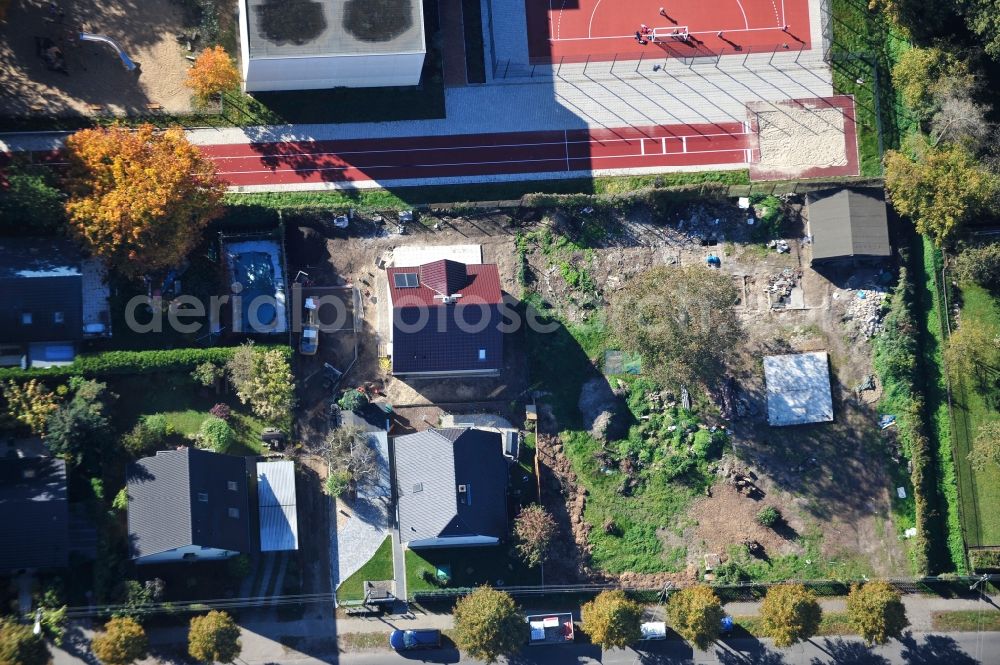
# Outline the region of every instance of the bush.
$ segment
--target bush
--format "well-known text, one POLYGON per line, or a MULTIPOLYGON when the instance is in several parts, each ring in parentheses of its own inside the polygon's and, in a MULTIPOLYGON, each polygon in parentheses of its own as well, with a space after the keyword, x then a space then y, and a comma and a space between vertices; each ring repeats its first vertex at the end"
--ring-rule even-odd
POLYGON ((197 365, 191 373, 191 378, 204 387, 214 387, 218 381, 225 376, 225 370, 215 363, 207 361, 197 365))
POLYGON ((343 494, 350 486, 352 478, 350 471, 346 469, 338 469, 330 472, 324 484, 324 489, 326 494, 332 497, 337 497, 343 494))
POLYGON ((142 417, 132 430, 125 434, 122 440, 123 447, 131 454, 137 457, 161 448, 165 442, 168 435, 172 432, 165 415, 161 414, 153 414, 142 417))
POLYGON ((759 525, 770 528, 774 526, 780 522, 782 518, 780 511, 776 508, 772 506, 766 506, 758 512, 756 519, 759 525))
POLYGON ((369 401, 366 395, 359 390, 353 389, 345 391, 338 401, 338 405, 342 410, 355 412, 367 405, 369 401))
POLYGON ((221 453, 226 451, 236 438, 236 433, 226 421, 216 417, 209 417, 203 421, 199 429, 198 437, 198 441, 201 446, 209 448, 215 452, 221 453))
POLYGON ((210 414, 215 417, 228 422, 231 416, 231 410, 230 406, 224 403, 216 403, 209 411, 210 414))
MULTIPOLYGON (((192 348, 165 350, 131 351, 111 351, 77 356, 73 363, 65 366, 45 368, 31 368, 24 370, 17 368, 0 368, 0 380, 34 378, 65 378, 74 376, 97 377, 116 375, 126 375, 191 371, 198 364, 208 362, 223 364, 233 355, 238 347, 219 347, 210 349, 192 348)), ((277 350, 287 359, 291 359, 292 349, 287 346, 260 346, 259 350, 277 350)))
POLYGON ((46 665, 50 658, 50 653, 44 639, 39 635, 34 635, 30 625, 20 624, 11 618, 0 618, 0 665, 46 665))
POLYGON ((969 554, 972 567, 976 573, 987 571, 995 571, 1000 570, 1000 551, 992 550, 970 550, 969 554))
POLYGON ((750 201, 760 213, 751 231, 751 238, 756 242, 765 242, 780 236, 785 219, 784 203, 774 195, 755 194, 750 196, 750 201))

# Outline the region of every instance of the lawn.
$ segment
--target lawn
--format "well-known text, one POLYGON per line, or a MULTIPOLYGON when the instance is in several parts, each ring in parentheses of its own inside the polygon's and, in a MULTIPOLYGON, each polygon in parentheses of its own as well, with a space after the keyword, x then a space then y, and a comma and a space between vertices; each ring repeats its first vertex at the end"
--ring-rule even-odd
POLYGON ((394 579, 391 539, 387 536, 374 554, 360 569, 341 583, 337 590, 337 597, 339 601, 359 601, 364 599, 363 582, 367 580, 375 581, 394 579))
POLYGON ((644 188, 710 184, 741 186, 749 185, 749 173, 745 170, 672 173, 646 176, 620 176, 493 183, 404 187, 388 190, 376 189, 229 194, 226 201, 228 206, 257 206, 267 208, 304 208, 319 207, 341 209, 352 207, 361 212, 408 209, 415 206, 450 202, 495 201, 518 200, 524 195, 533 193, 610 195, 628 193, 644 188))
MULTIPOLYGON (((984 393, 968 380, 953 386, 954 396, 954 442, 963 518, 968 547, 1000 545, 1000 466, 990 465, 982 470, 973 470, 967 460, 972 441, 979 427, 986 422, 1000 417, 996 408, 1000 395, 1000 385, 988 385, 984 393)), ((960 319, 978 321, 991 327, 996 333, 1000 333, 1000 306, 992 293, 975 284, 963 284, 961 288, 962 300, 960 319)))
POLYGON ((881 150, 897 147, 902 137, 914 128, 914 121, 908 117, 893 88, 890 75, 891 69, 901 53, 910 47, 906 38, 879 13, 870 9, 868 3, 861 0, 831 0, 833 30, 832 61, 834 89, 836 93, 854 95, 857 115, 859 151, 861 160, 861 174, 867 176, 881 176, 881 150), (879 128, 882 134, 880 147, 879 128))
POLYGON ((193 440, 204 420, 210 416, 209 411, 216 403, 225 403, 231 407, 230 424, 236 432, 236 440, 225 452, 229 454, 248 456, 260 455, 262 451, 260 433, 268 425, 254 416, 231 394, 217 395, 212 391, 195 384, 186 373, 167 373, 158 375, 127 375, 108 378, 109 388, 119 396, 114 410, 116 423, 121 431, 127 431, 144 415, 163 414, 177 435, 183 440, 193 440), (149 390, 149 385, 155 385, 157 390, 149 390))
POLYGON ((1000 612, 985 608, 981 611, 974 610, 956 611, 941 611, 932 613, 932 626, 934 630, 945 632, 967 632, 1000 631, 1000 612))
POLYGON ((422 551, 405 550, 405 561, 408 593, 412 597, 415 593, 439 590, 445 588, 468 588, 487 584, 494 587, 537 585, 541 582, 540 570, 527 568, 523 563, 512 546, 502 544, 497 546, 470 548, 435 548, 422 551), (448 581, 438 581, 438 569, 451 571, 448 581))

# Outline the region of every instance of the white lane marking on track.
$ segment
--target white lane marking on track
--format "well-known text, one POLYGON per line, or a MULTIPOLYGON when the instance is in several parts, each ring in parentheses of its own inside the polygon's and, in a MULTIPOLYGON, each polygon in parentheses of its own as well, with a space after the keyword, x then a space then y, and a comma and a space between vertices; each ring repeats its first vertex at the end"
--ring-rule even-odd
POLYGON ((595 17, 597 10, 600 5, 602 0, 597 0, 597 1, 592 11, 589 24, 588 25, 588 38, 592 37, 592 28, 595 17))
MULTIPOLYGON (((491 148, 513 148, 536 147, 569 144, 600 144, 627 143, 637 138, 580 139, 568 140, 568 130, 564 130, 564 141, 542 141, 531 143, 474 144, 455 146, 434 146, 411 148, 394 148, 370 150, 331 151, 309 152, 305 151, 282 154, 269 155, 257 154, 208 156, 214 160, 243 159, 252 158, 267 159, 310 156, 318 157, 324 156, 359 155, 389 153, 457 150, 491 148)), ((731 137, 746 136, 748 132, 741 132, 699 133, 687 135, 710 138, 715 137, 731 137)), ((682 138, 674 135, 665 138, 682 138)))
POLYGON ((775 0, 771 0, 771 3, 774 10, 776 24, 780 27, 784 27, 783 16, 779 17, 778 9, 775 0))
POLYGON ((742 4, 741 0, 736 0, 738 6, 743 16, 745 24, 745 28, 749 30, 749 24, 746 13, 742 4))
MULTIPOLYGON (((561 21, 567 0, 562 0, 562 2, 558 14, 556 29, 556 35, 555 39, 558 40, 561 38, 561 21)), ((551 5, 551 0, 550 1, 550 7, 551 5)))
MULTIPOLYGON (((497 165, 516 163, 529 163, 556 162, 563 164, 564 160, 560 158, 549 158, 547 159, 521 159, 468 162, 440 163, 401 165, 379 165, 358 167, 366 171, 376 169, 399 169, 497 165)), ((231 175, 265 173, 338 171, 343 171, 356 167, 348 166, 333 166, 331 167, 306 167, 275 169, 264 169, 245 171, 219 171, 219 175, 231 175)), ((571 162, 635 158, 635 155, 618 155, 577 157, 570 158, 571 162)), ((726 149, 700 150, 690 154, 701 154, 744 153, 745 148, 730 148, 726 149)), ((647 155, 647 157, 677 157, 682 153, 669 153, 665 155, 647 155)))
MULTIPOLYGON (((551 38, 550 41, 579 41, 596 40, 634 38, 634 34, 630 35, 623 35, 584 37, 556 38, 551 38)), ((772 31, 780 25, 760 28, 741 28, 726 29, 724 33, 736 33, 762 31, 772 31)), ((703 30, 701 31, 688 31, 692 35, 715 35, 719 30, 703 30)))

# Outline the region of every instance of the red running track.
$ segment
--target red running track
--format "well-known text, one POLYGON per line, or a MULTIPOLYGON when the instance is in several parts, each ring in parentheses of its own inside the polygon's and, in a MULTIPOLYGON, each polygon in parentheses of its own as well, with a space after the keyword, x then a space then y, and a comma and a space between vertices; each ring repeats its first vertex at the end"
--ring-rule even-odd
POLYGON ((200 148, 216 164, 221 177, 233 186, 329 182, 339 183, 604 170, 615 169, 748 164, 750 141, 744 123, 726 123, 601 129, 353 140, 311 141, 277 143, 213 145, 200 148))

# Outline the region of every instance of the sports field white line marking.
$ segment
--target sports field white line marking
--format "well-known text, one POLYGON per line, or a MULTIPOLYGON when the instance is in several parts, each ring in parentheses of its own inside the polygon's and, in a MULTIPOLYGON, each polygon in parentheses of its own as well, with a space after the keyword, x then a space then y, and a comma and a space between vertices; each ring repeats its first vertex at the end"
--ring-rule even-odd
POLYGON ((787 24, 785 9, 785 0, 781 0, 781 18, 780 22, 783 26, 787 24))
POLYGON ((688 152, 687 145, 687 138, 686 136, 682 136, 682 144, 683 152, 686 153, 688 152))
POLYGON ((645 140, 643 139, 644 140, 640 140, 640 153, 643 157, 646 154, 644 144, 645 146, 645 140))
POLYGON ((588 38, 592 36, 592 27, 597 10, 600 5, 602 0, 597 0, 597 1, 592 11, 590 19, 588 26, 588 38))
MULTIPOLYGON (((567 0, 562 0, 562 2, 558 14, 556 29, 556 35, 555 40, 559 40, 561 36, 561 21, 567 0)), ((551 0, 550 1, 550 8, 551 6, 551 0)))
POLYGON ((783 28, 785 24, 783 21, 783 17, 779 17, 778 7, 774 0, 771 0, 772 6, 774 10, 775 20, 778 26, 783 28))
MULTIPOLYGON (((634 39, 634 34, 630 35, 615 35, 609 36, 587 37, 553 38, 549 40, 552 42, 563 42, 613 39, 634 39)), ((765 31, 773 31, 781 28, 783 26, 770 26, 772 27, 752 28, 736 28, 724 30, 725 33, 735 33, 765 31)), ((699 31, 692 31, 688 34, 695 35, 716 35, 719 30, 703 30, 699 31)))
MULTIPOLYGON (((489 165, 498 165, 516 163, 563 162, 563 159, 554 158, 550 159, 519 159, 500 161, 462 162, 452 163, 399 165, 379 165, 359 167, 347 166, 315 167, 306 167, 279 169, 263 169, 247 171, 220 171, 218 175, 230 175, 266 173, 342 171, 352 168, 358 168, 366 171, 376 169, 396 169, 429 168, 489 165)), ((610 155, 608 156, 599 156, 577 157, 570 158, 570 162, 634 158, 637 155, 610 155)), ((687 154, 698 154, 744 153, 744 148, 732 148, 730 149, 705 150, 695 152, 687 154)), ((648 157, 672 157, 681 156, 681 153, 672 153, 664 155, 651 155, 648 157)))
POLYGON ((661 153, 663 154, 667 154, 666 139, 665 137, 661 137, 661 153))
MULTIPOLYGON (((383 149, 367 150, 304 152, 287 153, 278 155, 251 154, 243 155, 229 155, 209 156, 212 160, 245 159, 251 158, 266 159, 311 156, 317 157, 324 156, 361 155, 387 153, 402 153, 428 151, 436 151, 494 148, 516 148, 550 146, 565 144, 601 144, 625 143, 642 139, 656 140, 656 137, 609 138, 605 139, 568 140, 568 130, 564 130, 564 139, 560 141, 543 141, 532 143, 494 144, 484 144, 453 146, 383 149)), ((746 136, 748 131, 728 133, 696 133, 683 136, 712 138, 717 137, 733 137, 746 136)), ((664 138, 676 139, 682 136, 669 136, 664 138)))
POLYGON ((738 6, 743 16, 745 23, 745 28, 749 30, 749 24, 746 13, 743 7, 741 0, 736 0, 738 6))

